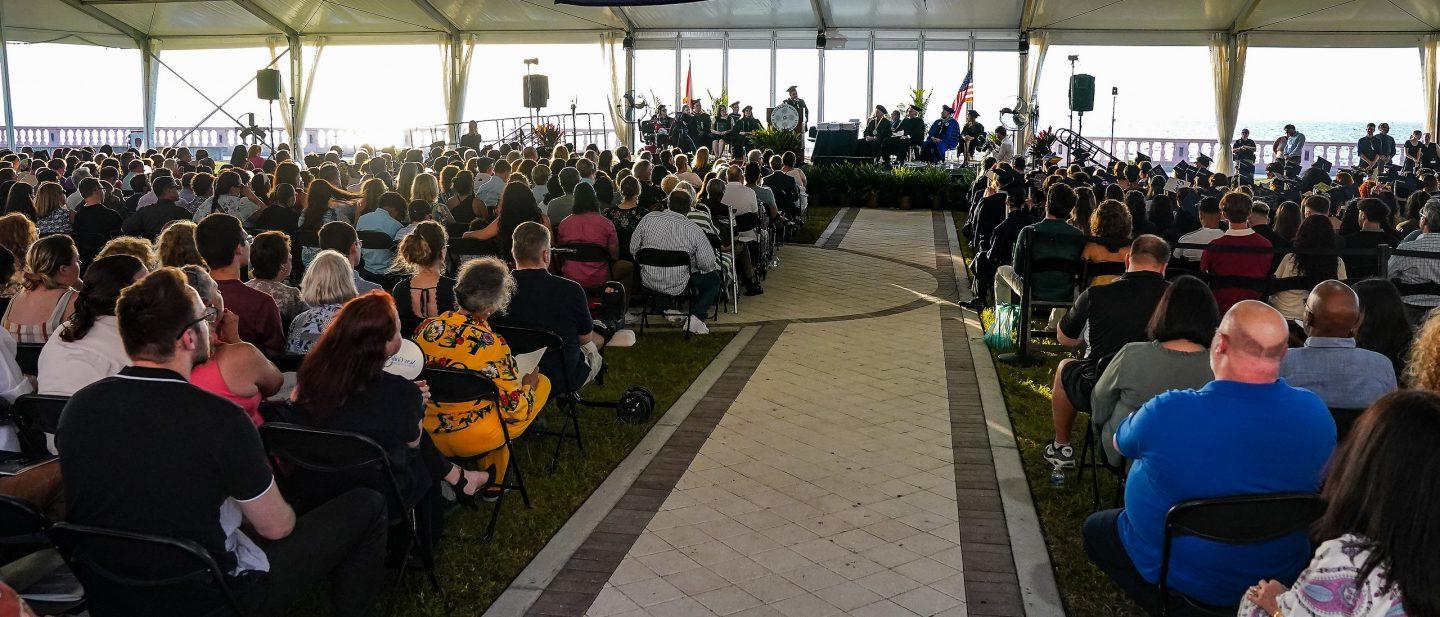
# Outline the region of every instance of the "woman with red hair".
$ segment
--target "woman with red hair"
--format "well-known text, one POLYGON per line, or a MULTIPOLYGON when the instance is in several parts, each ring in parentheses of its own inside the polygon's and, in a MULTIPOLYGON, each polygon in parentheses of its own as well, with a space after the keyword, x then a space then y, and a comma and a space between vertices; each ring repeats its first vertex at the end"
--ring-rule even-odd
MULTIPOLYGON (((292 396, 299 421, 312 426, 363 434, 380 444, 388 454, 407 506, 427 497, 439 499, 438 480, 450 483, 464 501, 490 481, 486 472, 467 471, 449 462, 436 448, 421 424, 429 391, 424 382, 412 382, 382 370, 388 358, 399 351, 401 344, 399 317, 393 299, 388 294, 374 291, 346 302, 312 348, 298 370, 296 387, 292 396)), ((375 488, 383 493, 388 489, 382 485, 375 488)))

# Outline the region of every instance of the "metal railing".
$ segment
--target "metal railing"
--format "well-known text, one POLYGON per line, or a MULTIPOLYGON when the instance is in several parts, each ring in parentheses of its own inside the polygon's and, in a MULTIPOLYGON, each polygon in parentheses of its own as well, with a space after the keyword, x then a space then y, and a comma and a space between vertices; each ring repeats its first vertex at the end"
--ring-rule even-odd
MULTIPOLYGON (((608 113, 571 113, 475 120, 482 146, 495 145, 502 142, 515 141, 527 143, 535 128, 546 125, 552 125, 561 131, 560 143, 573 143, 582 148, 592 143, 604 149, 611 149, 621 145, 609 123, 608 113)), ((449 138, 449 127, 458 126, 457 134, 464 134, 468 129, 469 120, 456 125, 442 124, 411 129, 407 134, 409 147, 425 147, 437 142, 444 142, 455 145, 449 138)))
MULTIPOLYGON (((1091 136, 1087 139, 1122 160, 1132 160, 1136 154, 1145 154, 1154 162, 1169 168, 1181 160, 1193 162, 1200 153, 1215 159, 1219 148, 1218 142, 1212 140, 1138 137, 1118 137, 1114 139, 1091 136)), ((1346 168, 1360 164, 1355 142, 1307 142, 1302 151, 1302 166, 1307 166, 1318 157, 1324 158, 1338 168, 1346 168)), ((1257 142, 1257 167, 1261 168, 1275 159, 1269 144, 1257 142)), ((1063 158, 1068 154, 1063 144, 1057 141, 1055 153, 1063 158)), ((1402 160, 1398 153, 1392 162, 1399 164, 1402 160)))

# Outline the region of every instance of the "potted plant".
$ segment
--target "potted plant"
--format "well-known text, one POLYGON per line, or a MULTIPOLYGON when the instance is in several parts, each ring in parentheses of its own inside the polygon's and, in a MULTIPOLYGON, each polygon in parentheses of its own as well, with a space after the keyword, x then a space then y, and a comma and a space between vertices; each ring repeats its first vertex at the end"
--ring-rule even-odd
POLYGON ((928 168, 921 172, 922 177, 919 182, 920 189, 929 199, 931 209, 936 210, 942 209, 951 184, 948 171, 942 169, 928 168))
POLYGON ((802 151, 801 135, 792 131, 783 131, 772 128, 765 128, 750 133, 750 148, 762 150, 769 149, 777 153, 781 153, 789 151, 798 153, 802 151))
POLYGON ((930 100, 933 93, 933 89, 928 90, 912 86, 910 89, 910 104, 920 108, 922 114, 928 106, 930 100))
POLYGON ((919 172, 913 169, 901 167, 891 169, 892 192, 894 193, 898 208, 902 210, 911 210, 913 197, 916 191, 919 179, 919 172))

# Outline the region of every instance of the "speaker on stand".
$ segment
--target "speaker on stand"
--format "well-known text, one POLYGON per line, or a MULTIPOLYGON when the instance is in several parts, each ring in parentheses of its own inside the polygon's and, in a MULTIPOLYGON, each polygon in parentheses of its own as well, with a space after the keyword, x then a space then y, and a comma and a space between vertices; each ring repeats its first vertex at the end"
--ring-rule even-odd
POLYGON ((1093 75, 1085 74, 1074 74, 1070 80, 1068 97, 1070 110, 1079 114, 1078 126, 1075 134, 1078 136, 1083 135, 1083 113, 1094 110, 1095 86, 1095 79, 1093 75))
MULTIPOLYGON (((259 69, 256 74, 257 98, 266 101, 269 109, 269 122, 264 142, 269 142, 273 140, 273 131, 274 125, 273 121, 275 101, 281 99, 281 74, 279 70, 271 68, 259 69)), ((253 127, 253 113, 251 123, 253 127)))

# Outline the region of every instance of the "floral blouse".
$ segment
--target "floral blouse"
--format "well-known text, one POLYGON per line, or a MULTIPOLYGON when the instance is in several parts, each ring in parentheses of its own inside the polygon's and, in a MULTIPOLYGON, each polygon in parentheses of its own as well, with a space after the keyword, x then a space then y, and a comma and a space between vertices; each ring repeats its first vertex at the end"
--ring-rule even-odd
POLYGON ((630 241, 634 230, 648 210, 639 207, 624 209, 617 206, 606 210, 603 215, 614 224, 620 247, 620 258, 629 261, 634 261, 630 251, 630 241))
POLYGON ((296 316, 292 322, 287 341, 286 350, 288 354, 302 355, 307 353, 328 326, 343 305, 343 302, 315 307, 305 311, 296 316))
MULTIPOLYGON (((503 337, 493 331, 488 323, 457 311, 446 311, 421 323, 414 340, 424 353, 427 366, 475 371, 492 379, 498 389, 502 417, 511 424, 526 422, 539 412, 545 402, 543 394, 537 398, 536 389, 522 386, 515 359, 503 337)), ((426 414, 436 416, 439 425, 432 431, 437 433, 458 432, 487 416, 494 404, 488 400, 442 404, 427 402, 426 414)))
MULTIPOLYGON (((1373 569, 1365 579, 1356 579, 1370 555, 1368 538, 1347 533, 1339 538, 1327 541, 1319 546, 1313 559, 1292 587, 1276 599, 1279 607, 1285 617, 1403 617, 1407 614, 1401 603, 1401 591, 1393 586, 1387 593, 1381 591, 1386 582, 1384 566, 1373 569)), ((1247 598, 1241 606, 1238 615, 1242 617, 1268 617, 1264 611, 1247 598)))
POLYGON ((56 208, 48 215, 39 219, 36 223, 37 232, 42 235, 51 234, 68 234, 72 232, 73 211, 63 207, 56 208))

